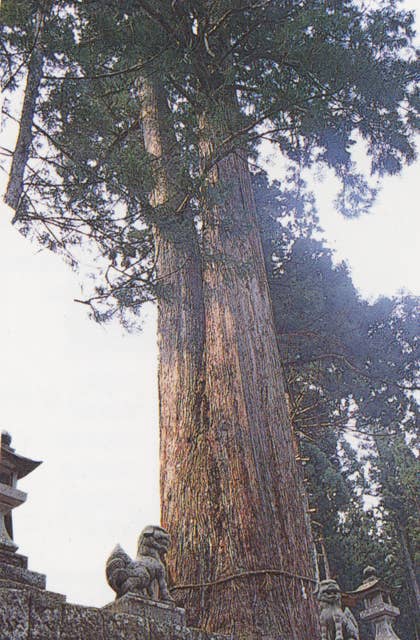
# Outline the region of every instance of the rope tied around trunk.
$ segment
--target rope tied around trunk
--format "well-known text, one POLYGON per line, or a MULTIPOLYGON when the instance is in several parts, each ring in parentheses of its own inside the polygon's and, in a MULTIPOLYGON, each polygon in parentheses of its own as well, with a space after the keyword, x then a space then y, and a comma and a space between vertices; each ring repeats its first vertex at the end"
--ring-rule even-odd
POLYGON ((266 575, 279 575, 303 581, 309 582, 315 585, 317 584, 317 580, 310 577, 292 573, 284 570, 276 569, 261 569, 259 570, 251 570, 229 575, 209 582, 174 585, 169 590, 171 591, 185 589, 193 589, 218 585, 234 580, 251 576, 266 575))

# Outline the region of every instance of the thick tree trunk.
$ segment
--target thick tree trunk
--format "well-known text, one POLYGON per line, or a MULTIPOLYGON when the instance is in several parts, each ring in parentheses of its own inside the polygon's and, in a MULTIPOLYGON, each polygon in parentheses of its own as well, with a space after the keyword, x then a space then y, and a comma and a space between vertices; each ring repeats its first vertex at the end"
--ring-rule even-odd
POLYGON ((151 201, 156 208, 155 240, 158 276, 160 284, 158 321, 162 524, 174 538, 168 561, 174 598, 183 605, 192 624, 215 631, 235 632, 235 638, 311 638, 317 634, 317 615, 312 596, 314 570, 310 536, 305 519, 303 492, 295 457, 265 271, 247 162, 232 153, 210 172, 212 184, 206 190, 202 249, 203 269, 197 235, 190 215, 173 214, 183 197, 177 188, 176 140, 168 124, 166 99, 157 82, 144 81, 140 93, 145 146, 153 158, 156 188, 151 201))
MULTIPOLYGON (((172 535, 172 544, 167 559, 172 581, 178 577, 178 566, 183 564, 187 537, 200 526, 200 505, 195 504, 199 515, 191 522, 183 517, 188 505, 194 499, 190 492, 191 473, 194 469, 195 447, 200 443, 196 439, 196 431, 201 422, 202 374, 204 330, 204 315, 200 248, 194 223, 188 209, 183 215, 173 214, 183 197, 177 185, 179 174, 176 139, 168 121, 168 111, 165 93, 157 80, 143 79, 140 92, 141 110, 145 147, 152 157, 156 187, 151 202, 157 209, 162 208, 154 227, 155 247, 159 295, 158 300, 159 398, 160 446, 160 478, 162 523, 172 535)), ((204 483, 201 505, 204 511, 207 507, 206 487, 204 483)), ((199 554, 195 560, 199 563, 199 554)))
MULTIPOLYGON (((312 594, 314 572, 311 536, 305 519, 303 489, 295 456, 264 264, 247 161, 232 152, 210 171, 203 223, 203 285, 205 316, 204 359, 200 410, 188 438, 174 444, 172 459, 161 461, 175 472, 164 494, 172 500, 162 504, 164 526, 176 533, 177 553, 171 565, 177 601, 185 606, 192 623, 213 631, 234 632, 236 638, 295 638, 313 640, 318 631, 317 611, 312 594)), ((211 161, 212 147, 211 130, 207 129, 203 147, 204 163, 211 161)))
POLYGON ((19 216, 19 209, 22 201, 22 197, 24 189, 24 175, 28 160, 33 137, 32 130, 33 121, 42 73, 43 67, 43 57, 41 41, 45 15, 40 9, 36 17, 35 41, 28 66, 27 78, 18 134, 16 143, 7 187, 5 195, 5 202, 15 210, 14 222, 19 216))

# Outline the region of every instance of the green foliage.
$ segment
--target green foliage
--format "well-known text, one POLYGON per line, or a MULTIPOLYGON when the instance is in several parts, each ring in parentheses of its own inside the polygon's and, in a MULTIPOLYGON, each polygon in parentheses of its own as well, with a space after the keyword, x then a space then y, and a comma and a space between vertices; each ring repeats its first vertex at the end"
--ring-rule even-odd
MULTIPOLYGON (((293 165, 283 197, 290 202, 291 191, 300 192, 298 167, 325 164, 334 168, 344 187, 337 203, 345 215, 355 215, 368 209, 377 191, 357 172, 351 157, 356 140, 364 140, 374 174, 394 173, 414 158, 413 136, 418 112, 418 99, 414 82, 418 69, 412 45, 414 14, 400 9, 398 1, 379 2, 372 8, 362 8, 359 2, 322 0, 259 3, 157 0, 93 1, 4 0, 2 7, 2 31, 3 53, 0 64, 10 93, 22 82, 35 41, 41 42, 45 64, 33 129, 34 137, 18 218, 23 231, 55 250, 72 251, 72 244, 88 241, 101 258, 103 278, 92 301, 100 318, 116 313, 115 305, 128 309, 130 296, 118 293, 135 287, 134 308, 154 296, 153 248, 146 233, 146 244, 127 243, 130 230, 150 229, 158 218, 148 203, 153 184, 150 160, 143 150, 139 111, 138 84, 145 77, 157 77, 168 94, 171 109, 166 125, 175 128, 178 145, 175 154, 183 182, 181 186, 193 209, 200 199, 199 120, 204 111, 211 125, 215 160, 240 148, 257 158, 258 140, 268 138, 293 165), (40 14, 45 27, 39 32, 40 14)), ((312 205, 309 194, 306 202, 295 198, 296 214, 313 226, 312 205)))
MULTIPOLYGON (((175 129, 178 144, 174 152, 185 193, 200 227, 200 196, 203 183, 199 161, 200 118, 205 112, 211 125, 215 161, 239 150, 258 160, 258 141, 269 139, 292 165, 284 183, 270 186, 262 172, 253 177, 278 335, 296 431, 301 439, 302 454, 308 456, 307 477, 332 569, 346 589, 358 585, 364 563, 377 562, 379 571, 387 571, 386 557, 394 556, 394 573, 401 581, 401 605, 411 597, 399 535, 403 525, 410 557, 414 558, 419 535, 414 520, 414 470, 413 437, 417 407, 412 394, 418 387, 418 311, 412 298, 384 299, 371 305, 359 298, 344 264, 334 265, 331 252, 311 235, 319 226, 313 198, 300 178, 300 168, 323 164, 333 168, 344 185, 337 204, 346 216, 368 210, 376 191, 356 170, 351 156, 355 142, 363 140, 373 175, 394 174, 414 159, 413 135, 418 124, 419 100, 416 85, 418 65, 412 45, 414 17, 393 0, 382 1, 364 10, 356 0, 325 0, 256 2, 188 0, 72 1, 2 0, 0 69, 10 97, 21 87, 34 45, 40 39, 45 66, 33 126, 33 140, 18 217, 20 229, 49 247, 69 254, 77 244, 87 244, 97 259, 101 274, 90 302, 98 320, 138 308, 156 295, 154 264, 153 226, 174 212, 157 211, 149 204, 154 185, 152 164, 142 144, 138 84, 146 77, 160 80, 171 107, 163 125, 175 129), (370 512, 365 512, 362 495, 371 494, 380 501, 370 512), (348 436, 359 437, 357 456, 349 443, 348 436), (45 24, 40 37, 40 14, 45 24)), ((405 610, 403 617, 405 637, 413 638, 413 627, 405 610)))
POLYGON ((397 588, 396 601, 402 612, 400 623, 401 635, 413 636, 412 626, 420 632, 420 614, 410 582, 408 562, 411 566, 411 571, 418 576, 418 568, 420 564, 420 464, 418 456, 413 453, 413 445, 418 443, 407 444, 404 429, 394 427, 395 435, 387 438, 377 438, 377 457, 371 461, 373 481, 377 483, 377 494, 380 501, 380 509, 389 546, 388 567, 388 574, 391 574, 397 588))
POLYGON ((264 174, 258 174, 254 183, 261 219, 260 223, 280 349, 284 365, 294 425, 304 463, 310 506, 315 509, 313 527, 320 559, 320 571, 324 574, 322 543, 326 551, 330 570, 345 590, 352 590, 360 584, 364 567, 371 563, 397 589, 393 597, 401 612, 398 627, 401 637, 415 638, 415 602, 409 564, 416 565, 420 535, 418 435, 416 429, 418 409, 414 394, 418 387, 419 363, 419 311, 417 300, 409 296, 392 299, 382 298, 371 304, 359 298, 345 264, 334 264, 332 252, 322 242, 310 236, 317 227, 316 211, 312 207, 301 217, 302 208, 309 207, 304 183, 289 193, 289 203, 277 184, 270 186, 264 174))

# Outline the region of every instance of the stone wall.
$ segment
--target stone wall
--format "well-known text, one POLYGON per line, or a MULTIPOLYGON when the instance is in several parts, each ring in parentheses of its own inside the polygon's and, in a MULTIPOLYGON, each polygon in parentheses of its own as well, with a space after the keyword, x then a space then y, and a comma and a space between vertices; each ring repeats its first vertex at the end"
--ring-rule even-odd
POLYGON ((66 603, 65 596, 32 587, 17 587, 11 584, 6 586, 0 586, 0 640, 227 640, 225 636, 211 634, 185 627, 185 611, 164 604, 151 602, 130 594, 102 608, 88 607, 66 603))
POLYGON ((28 558, 15 552, 15 546, 8 545, 0 544, 0 640, 229 640, 226 636, 209 633, 186 627, 185 610, 163 602, 146 599, 138 595, 129 593, 101 608, 89 607, 67 603, 64 595, 46 591, 46 576, 28 569, 28 558))

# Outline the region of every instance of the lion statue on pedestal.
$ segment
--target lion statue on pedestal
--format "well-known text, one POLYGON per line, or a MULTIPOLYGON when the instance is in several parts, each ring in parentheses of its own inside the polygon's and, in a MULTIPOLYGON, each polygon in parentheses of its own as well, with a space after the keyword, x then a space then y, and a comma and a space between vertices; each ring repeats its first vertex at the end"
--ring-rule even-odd
POLYGON ((359 632, 357 622, 349 608, 342 609, 341 595, 341 591, 338 583, 334 580, 328 579, 320 582, 317 589, 317 596, 320 608, 321 640, 359 640, 359 632))
POLYGON ((147 526, 141 533, 138 540, 138 549, 136 559, 132 560, 119 544, 115 547, 106 563, 106 576, 108 584, 116 593, 116 599, 130 592, 151 599, 156 599, 170 603, 174 602, 168 590, 164 557, 168 550, 170 542, 170 535, 160 526, 147 526), (159 597, 155 597, 156 585, 159 592, 159 597))

